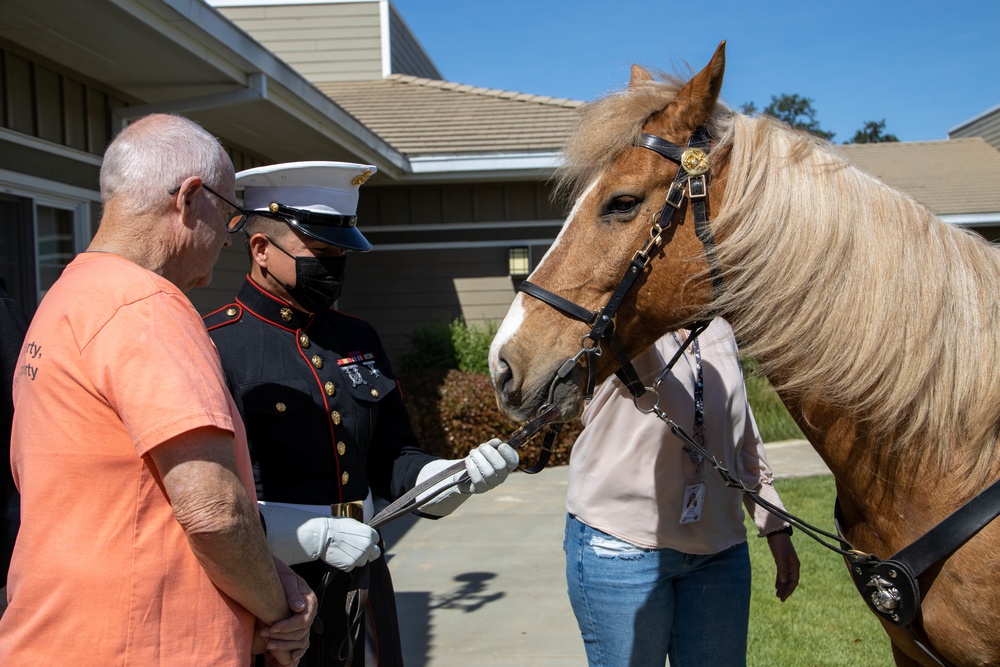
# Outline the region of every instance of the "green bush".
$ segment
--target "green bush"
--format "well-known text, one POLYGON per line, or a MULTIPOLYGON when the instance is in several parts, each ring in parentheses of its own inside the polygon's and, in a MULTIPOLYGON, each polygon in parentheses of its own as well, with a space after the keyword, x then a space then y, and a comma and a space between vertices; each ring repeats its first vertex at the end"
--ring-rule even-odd
POLYGON ((498 325, 492 321, 487 322, 484 326, 469 326, 457 318, 450 325, 451 338, 457 359, 457 368, 462 371, 473 373, 489 374, 488 359, 489 349, 498 329, 498 325))
MULTIPOLYGON (((494 437, 504 439, 520 425, 507 418, 499 411, 488 375, 455 369, 406 367, 399 374, 404 401, 421 445, 429 453, 449 459, 465 457, 472 448, 494 437)), ((582 427, 576 422, 564 426, 556 442, 550 461, 551 466, 568 464, 570 448, 582 427)), ((525 466, 533 465, 539 454, 544 434, 538 434, 518 451, 525 466)))
POLYGON ((415 329, 410 335, 410 348, 402 359, 402 368, 422 369, 439 368, 445 369, 457 367, 457 359, 451 333, 451 323, 439 321, 423 325, 415 329))
POLYGON ((460 317, 450 322, 441 321, 429 323, 414 330, 410 337, 411 341, 410 349, 403 359, 403 367, 414 369, 427 369, 431 368, 454 369, 477 373, 488 373, 488 354, 491 343, 499 326, 491 320, 482 326, 468 325, 460 317))

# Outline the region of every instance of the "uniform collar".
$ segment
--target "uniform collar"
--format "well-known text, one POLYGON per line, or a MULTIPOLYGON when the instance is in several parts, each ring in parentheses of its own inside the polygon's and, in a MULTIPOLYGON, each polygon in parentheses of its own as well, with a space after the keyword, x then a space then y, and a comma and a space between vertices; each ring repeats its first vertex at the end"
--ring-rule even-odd
POLYGON ((267 291, 247 275, 245 282, 237 297, 237 301, 253 315, 273 325, 292 331, 304 329, 311 323, 314 316, 295 309, 283 300, 267 291))

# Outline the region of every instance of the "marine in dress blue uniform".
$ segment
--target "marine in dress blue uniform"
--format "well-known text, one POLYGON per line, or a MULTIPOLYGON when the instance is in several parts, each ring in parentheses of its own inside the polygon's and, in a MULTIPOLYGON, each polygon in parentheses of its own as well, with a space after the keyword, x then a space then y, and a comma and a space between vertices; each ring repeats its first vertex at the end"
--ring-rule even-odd
MULTIPOLYGON (((365 665, 365 628, 352 648, 352 605, 364 605, 369 625, 368 662, 385 667, 402 664, 394 597, 384 554, 346 573, 316 555, 330 540, 324 531, 320 546, 291 544, 291 552, 304 551, 302 557, 284 556, 275 545, 275 532, 295 541, 305 532, 300 525, 274 526, 275 517, 301 510, 364 521, 372 516, 372 494, 393 501, 445 463, 420 449, 390 364, 376 331, 367 322, 329 308, 343 281, 343 250, 366 251, 372 247, 354 225, 358 188, 376 169, 370 165, 310 162, 260 168, 237 173, 237 189, 244 188, 244 216, 253 213, 244 233, 251 254, 286 263, 284 277, 255 261, 235 300, 205 317, 206 326, 219 351, 228 384, 246 426, 256 486, 272 549, 292 565, 317 593, 321 607, 302 666, 365 665), (319 258, 290 251, 286 224, 296 235, 300 248, 319 248, 319 258), (290 259, 281 259, 282 253, 295 261, 295 276, 290 276, 290 259), (335 256, 323 256, 333 246, 335 256)), ((498 441, 489 453, 501 481, 516 464, 516 454, 504 443, 506 462, 496 454, 498 441)), ((440 516, 454 509, 445 502, 440 516)))

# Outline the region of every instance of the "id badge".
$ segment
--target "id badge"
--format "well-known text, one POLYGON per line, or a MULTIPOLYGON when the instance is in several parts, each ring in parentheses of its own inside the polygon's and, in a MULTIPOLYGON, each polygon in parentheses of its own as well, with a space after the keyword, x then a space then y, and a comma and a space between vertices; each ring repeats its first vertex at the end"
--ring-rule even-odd
POLYGON ((700 521, 704 504, 705 488, 705 484, 703 479, 697 479, 695 480, 688 480, 683 495, 683 504, 680 516, 680 524, 686 524, 700 521))

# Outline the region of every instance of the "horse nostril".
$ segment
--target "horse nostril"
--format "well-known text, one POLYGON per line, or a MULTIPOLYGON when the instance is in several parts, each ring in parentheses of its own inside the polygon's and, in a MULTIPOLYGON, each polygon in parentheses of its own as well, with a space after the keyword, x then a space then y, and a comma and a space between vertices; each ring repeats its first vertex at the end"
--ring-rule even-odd
POLYGON ((497 390, 505 395, 508 393, 508 385, 513 381, 513 373, 511 368, 504 358, 499 358, 492 374, 494 383, 497 390))

